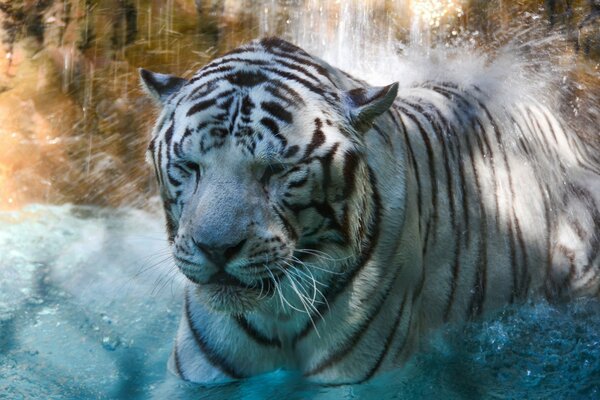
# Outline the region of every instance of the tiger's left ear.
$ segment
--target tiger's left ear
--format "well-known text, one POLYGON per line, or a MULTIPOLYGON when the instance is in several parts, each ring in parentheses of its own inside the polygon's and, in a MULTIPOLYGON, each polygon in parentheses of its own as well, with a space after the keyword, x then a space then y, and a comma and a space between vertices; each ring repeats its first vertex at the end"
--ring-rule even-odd
POLYGON ((353 126, 360 131, 367 130, 375 118, 389 109, 393 103, 398 93, 398 82, 382 87, 359 88, 348 91, 344 93, 344 102, 348 112, 350 121, 353 126))
POLYGON ((164 105, 167 99, 189 81, 185 79, 170 75, 152 72, 140 67, 139 72, 141 84, 145 91, 150 94, 153 99, 157 101, 160 105, 164 105))

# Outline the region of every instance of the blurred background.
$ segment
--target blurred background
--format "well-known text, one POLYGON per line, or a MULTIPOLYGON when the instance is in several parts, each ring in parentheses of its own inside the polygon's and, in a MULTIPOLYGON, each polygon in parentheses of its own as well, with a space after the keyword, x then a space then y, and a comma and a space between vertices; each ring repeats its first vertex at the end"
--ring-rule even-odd
POLYGON ((567 63, 576 64, 569 72, 565 103, 575 113, 587 96, 597 97, 600 56, 600 0, 350 0, 344 1, 275 0, 0 0, 0 210, 19 209, 27 203, 71 203, 104 206, 131 205, 142 208, 156 192, 153 177, 144 161, 144 154, 155 111, 138 87, 137 67, 188 77, 212 59, 254 38, 266 35, 279 35, 353 73, 381 68, 382 63, 372 62, 392 53, 399 54, 416 44, 426 47, 465 45, 473 48, 490 49, 534 28, 549 40, 544 49, 569 56, 567 63))

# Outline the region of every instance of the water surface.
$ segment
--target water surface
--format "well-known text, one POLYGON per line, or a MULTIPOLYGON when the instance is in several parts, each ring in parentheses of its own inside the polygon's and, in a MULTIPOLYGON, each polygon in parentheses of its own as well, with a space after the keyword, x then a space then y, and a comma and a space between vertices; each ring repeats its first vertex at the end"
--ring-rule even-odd
POLYGON ((544 302, 512 306, 486 318, 463 325, 443 327, 424 342, 424 348, 405 367, 381 376, 365 384, 327 388, 310 384, 294 373, 280 371, 224 386, 203 387, 180 381, 166 373, 166 364, 180 315, 182 283, 166 252, 160 213, 127 209, 109 209, 93 207, 30 205, 19 212, 0 212, 0 339, 0 399, 144 399, 152 397, 160 399, 411 399, 432 398, 455 399, 506 399, 511 398, 594 399, 600 397, 600 302, 581 299, 567 305, 550 305, 544 302))

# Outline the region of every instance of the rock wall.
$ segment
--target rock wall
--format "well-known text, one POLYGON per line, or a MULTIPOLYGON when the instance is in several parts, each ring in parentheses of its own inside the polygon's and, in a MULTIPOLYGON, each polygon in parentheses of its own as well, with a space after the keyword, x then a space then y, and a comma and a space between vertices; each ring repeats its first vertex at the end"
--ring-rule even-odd
MULTIPOLYGON (((0 34, 3 44, 0 49, 0 209, 17 208, 29 202, 63 203, 68 202, 110 206, 128 204, 142 206, 156 191, 155 184, 143 157, 155 109, 140 92, 136 69, 140 67, 187 76, 214 57, 258 35, 266 25, 270 33, 285 36, 290 24, 290 12, 305 7, 324 7, 311 0, 265 2, 222 0, 201 1, 171 0, 0 0, 0 34)), ((436 43, 452 40, 454 31, 477 31, 482 45, 493 43, 499 32, 509 32, 515 14, 545 26, 548 31, 565 30, 568 44, 564 51, 577 53, 580 76, 574 77, 572 101, 566 101, 568 107, 580 107, 589 93, 588 85, 596 85, 600 59, 600 4, 598 0, 494 1, 462 0, 459 14, 432 28, 436 43)), ((390 14, 392 0, 371 0, 374 19, 390 14)), ((393 27, 397 38, 405 40, 411 20, 398 17, 393 27)), ((340 14, 340 2, 327 2, 329 19, 340 14)), ((420 1, 427 10, 428 0, 405 0, 411 7, 420 1)), ((591 106, 591 111, 598 113, 598 107, 591 106)))

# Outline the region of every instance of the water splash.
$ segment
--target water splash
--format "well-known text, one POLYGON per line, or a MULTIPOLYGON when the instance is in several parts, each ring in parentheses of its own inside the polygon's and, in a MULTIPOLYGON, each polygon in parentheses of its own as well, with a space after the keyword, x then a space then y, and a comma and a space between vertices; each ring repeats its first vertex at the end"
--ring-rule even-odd
MULTIPOLYGON (((401 90, 428 81, 449 81, 465 87, 475 85, 492 94, 498 104, 504 105, 528 98, 534 98, 560 113, 562 121, 578 135, 593 138, 598 136, 593 127, 600 124, 600 64, 588 63, 573 47, 573 25, 557 25, 550 27, 546 21, 552 14, 537 2, 514 3, 456 0, 381 0, 330 2, 325 6, 317 1, 308 0, 291 8, 286 2, 272 0, 261 19, 260 30, 261 35, 281 35, 335 66, 373 85, 386 85, 396 81, 400 83, 401 90)), ((600 150, 600 139, 598 139, 596 148, 600 150)))
MULTIPOLYGON (((6 398, 157 399, 208 399, 213 400, 246 399, 375 399, 380 400, 438 398, 446 399, 557 398, 597 399, 600 393, 600 303, 595 300, 581 300, 562 306, 541 303, 507 307, 499 313, 465 325, 447 325, 426 341, 423 349, 404 368, 386 373, 364 384, 324 387, 307 382, 299 374, 277 371, 231 384, 208 387, 187 383, 168 375, 165 367, 180 316, 181 296, 172 294, 167 288, 156 291, 157 279, 167 274, 163 250, 167 245, 161 225, 162 217, 157 211, 150 213, 129 209, 106 209, 71 206, 29 206, 18 212, 0 212, 0 359, 0 391, 6 398)), ((181 282, 174 283, 181 291, 181 282)))

